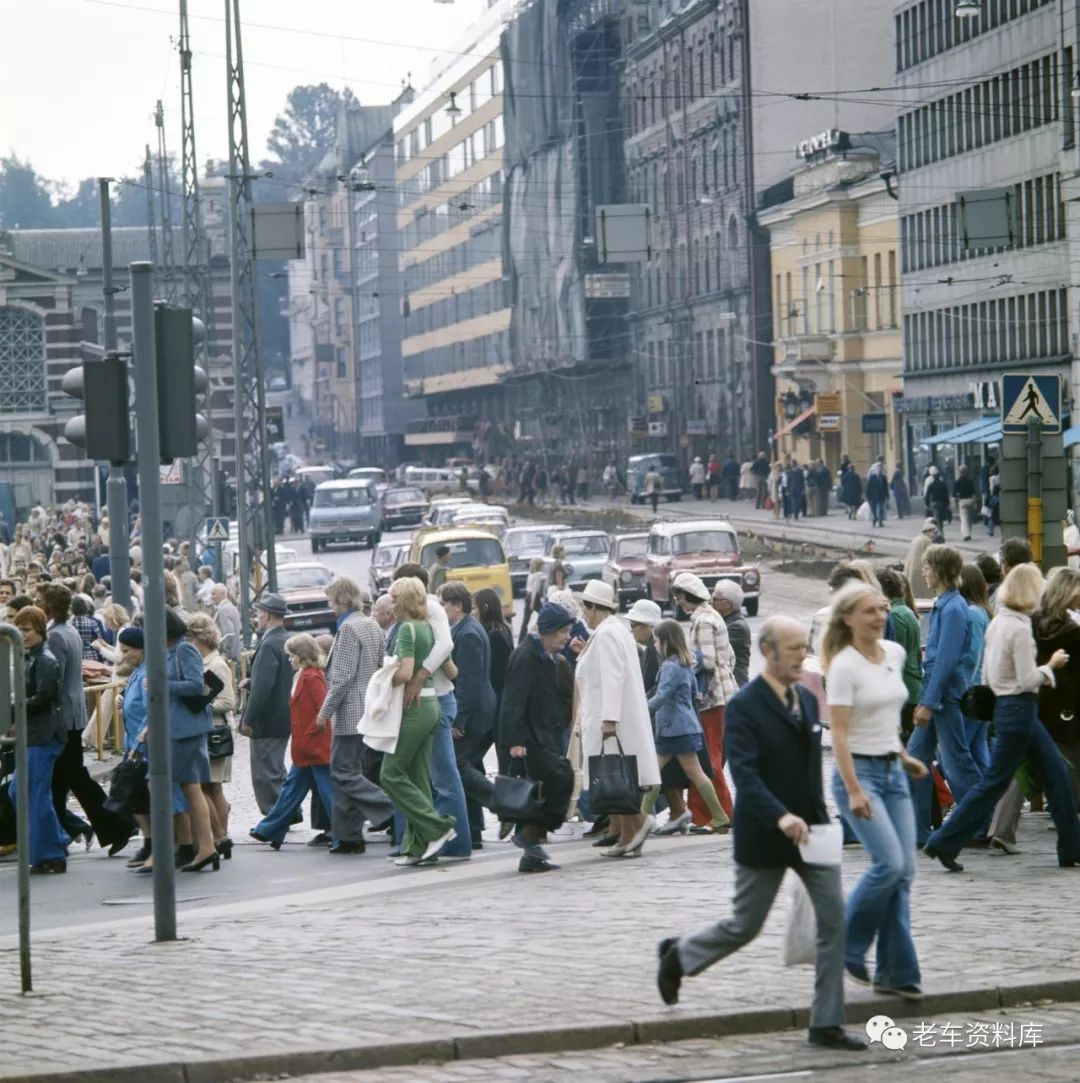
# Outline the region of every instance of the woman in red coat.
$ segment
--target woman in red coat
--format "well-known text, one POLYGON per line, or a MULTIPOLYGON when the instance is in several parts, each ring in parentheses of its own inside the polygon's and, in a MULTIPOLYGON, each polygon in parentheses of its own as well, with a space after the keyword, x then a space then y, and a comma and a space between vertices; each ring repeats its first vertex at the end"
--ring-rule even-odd
POLYGON ((259 824, 248 832, 250 836, 260 842, 269 843, 275 850, 280 849, 295 815, 310 790, 316 789, 329 818, 332 808, 332 793, 330 767, 332 734, 328 722, 317 717, 326 697, 325 658, 311 635, 299 634, 285 641, 285 651, 297 675, 294 681, 290 701, 292 765, 274 806, 259 824))

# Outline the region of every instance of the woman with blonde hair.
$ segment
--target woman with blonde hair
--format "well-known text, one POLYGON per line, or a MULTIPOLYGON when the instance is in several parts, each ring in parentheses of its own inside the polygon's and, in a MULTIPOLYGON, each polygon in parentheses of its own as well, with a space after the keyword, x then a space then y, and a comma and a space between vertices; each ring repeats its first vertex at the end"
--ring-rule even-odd
POLYGON ((996 696, 993 718, 996 734, 988 770, 960 802, 942 826, 928 837, 924 850, 928 856, 935 857, 950 871, 963 871, 955 856, 986 820, 1023 761, 1030 760, 1041 775, 1057 832, 1058 864, 1062 867, 1080 866, 1080 822, 1067 768, 1051 737, 1038 718, 1038 694, 1044 686, 1057 687, 1057 673, 1069 664, 1070 656, 1064 649, 1056 648, 1045 663, 1038 666, 1031 616, 1039 605, 1044 582, 1037 565, 1026 563, 1013 567, 996 593, 1001 606, 985 633, 983 679, 996 696))
MULTIPOLYGON (((441 719, 437 693, 429 676, 412 704, 404 710, 395 750, 384 755, 379 782, 407 823, 399 846, 401 856, 394 862, 400 866, 417 865, 436 856, 443 847, 457 837, 454 817, 439 814, 433 804, 429 768, 434 740, 441 719)), ((394 616, 400 622, 394 651, 398 664, 392 679, 394 686, 407 685, 434 647, 434 632, 427 618, 427 590, 419 579, 407 576, 393 582, 388 592, 394 606, 394 616)))
POLYGON ((882 591, 857 580, 839 590, 833 602, 822 646, 836 768, 833 780, 834 799, 845 822, 871 857, 871 864, 847 902, 845 969, 858 984, 873 985, 875 991, 914 1000, 921 997, 919 964, 910 928, 909 900, 915 867, 916 839, 914 812, 907 777, 922 778, 928 773, 925 765, 907 754, 900 739, 901 713, 909 694, 904 679, 906 652, 898 643, 883 638, 889 605, 882 591), (872 981, 865 956, 876 939, 876 966, 872 981))
POLYGON ((315 788, 328 815, 332 809, 332 789, 330 773, 331 731, 326 719, 321 721, 318 716, 326 696, 325 657, 313 637, 307 634, 291 636, 284 644, 284 650, 296 674, 290 698, 291 752, 292 764, 275 804, 259 824, 248 832, 255 841, 267 843, 275 850, 279 850, 295 817, 309 791, 315 788))
MULTIPOLYGON (((215 728, 224 726, 231 729, 233 715, 236 705, 236 695, 232 669, 219 651, 221 633, 208 613, 199 613, 192 616, 188 623, 188 638, 196 647, 203 659, 204 671, 212 672, 221 680, 223 688, 210 705, 215 728)), ((230 806, 223 792, 223 783, 231 782, 232 766, 232 754, 215 757, 213 745, 209 748, 210 762, 210 781, 201 785, 210 807, 212 829, 217 851, 227 860, 231 858, 233 844, 228 835, 228 821, 230 806)))

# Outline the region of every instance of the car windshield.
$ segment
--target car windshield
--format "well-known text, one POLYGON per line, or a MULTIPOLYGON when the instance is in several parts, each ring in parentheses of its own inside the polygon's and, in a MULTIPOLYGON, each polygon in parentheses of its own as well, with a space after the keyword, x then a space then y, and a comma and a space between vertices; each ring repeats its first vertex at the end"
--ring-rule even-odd
POLYGON ((502 547, 495 538, 471 538, 427 545, 422 551, 420 563, 425 567, 429 567, 436 561, 436 550, 445 544, 450 548, 449 568, 462 568, 498 565, 505 563, 502 547))
POLYGON ((525 552, 543 552, 548 536, 546 532, 540 531, 526 531, 516 534, 509 535, 506 541, 507 550, 510 554, 515 555, 525 552))
POLYGON ((402 489, 389 491, 385 494, 384 501, 385 506, 391 506, 412 503, 425 503, 425 498, 420 490, 416 489, 402 489))
POLYGON ((302 566, 294 567, 284 566, 277 569, 278 587, 280 591, 287 591, 314 588, 322 588, 329 584, 333 577, 332 573, 327 568, 320 566, 302 566))
POLYGON ((403 553, 409 548, 408 543, 403 544, 380 546, 376 552, 373 563, 383 565, 389 565, 396 566, 399 562, 403 553))
POLYGON ((371 489, 365 485, 359 485, 355 487, 318 489, 315 494, 314 501, 314 508, 345 508, 370 505, 374 502, 374 496, 371 489))
POLYGON ((635 558, 638 557, 644 558, 647 550, 647 536, 643 536, 639 538, 632 538, 624 539, 618 542, 617 555, 619 559, 635 558))
POLYGON ((564 535, 555 540, 556 544, 562 545, 567 556, 595 554, 606 554, 609 550, 609 540, 605 535, 585 536, 568 536, 564 535))
POLYGON ((701 530, 672 535, 672 552, 676 555, 691 553, 713 553, 730 554, 738 552, 734 533, 721 530, 701 530))

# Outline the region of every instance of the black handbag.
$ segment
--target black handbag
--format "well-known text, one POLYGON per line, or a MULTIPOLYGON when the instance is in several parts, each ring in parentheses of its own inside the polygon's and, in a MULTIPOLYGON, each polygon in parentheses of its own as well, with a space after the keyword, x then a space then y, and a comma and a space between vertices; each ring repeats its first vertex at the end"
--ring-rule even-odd
POLYGON ((133 751, 113 769, 109 793, 102 805, 108 812, 119 815, 125 815, 134 811, 132 807, 138 794, 145 785, 146 771, 146 763, 141 754, 133 751))
POLYGON ((632 815, 641 811, 641 799, 636 756, 624 754, 619 740, 616 734, 617 754, 605 754, 603 740, 600 754, 588 758, 588 789, 590 811, 600 815, 632 815))
POLYGON ((496 775, 494 785, 493 810, 500 821, 507 823, 528 823, 538 818, 542 813, 544 806, 542 783, 529 778, 524 758, 512 757, 508 775, 496 775), (515 768, 521 766, 521 774, 515 774, 515 768))
POLYGON ((227 723, 220 723, 215 725, 208 735, 207 745, 209 759, 213 760, 231 757, 234 753, 234 739, 231 725, 227 723))
POLYGON ((960 705, 962 713, 967 717, 978 721, 989 722, 993 720, 997 696, 989 686, 983 685, 974 685, 967 690, 961 698, 960 705))
POLYGON ((195 713, 200 712, 213 703, 224 687, 224 682, 212 670, 205 670, 203 676, 204 685, 210 690, 199 696, 186 696, 180 697, 182 703, 190 710, 195 713))

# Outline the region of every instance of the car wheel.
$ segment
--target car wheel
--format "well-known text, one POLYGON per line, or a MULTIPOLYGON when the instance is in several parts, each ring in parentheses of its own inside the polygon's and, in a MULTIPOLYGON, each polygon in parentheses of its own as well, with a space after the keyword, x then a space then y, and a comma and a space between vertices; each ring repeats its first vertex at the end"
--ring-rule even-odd
POLYGON ((757 616, 759 609, 759 598, 752 598, 744 600, 744 607, 748 616, 753 617, 757 616))

